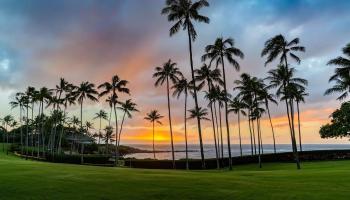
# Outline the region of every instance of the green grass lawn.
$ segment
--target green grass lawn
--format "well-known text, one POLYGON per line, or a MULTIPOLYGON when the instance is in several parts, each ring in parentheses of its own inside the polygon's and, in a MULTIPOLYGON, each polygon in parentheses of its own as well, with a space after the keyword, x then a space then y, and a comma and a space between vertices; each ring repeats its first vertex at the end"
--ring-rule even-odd
POLYGON ((326 199, 350 199, 349 189, 350 185, 350 161, 338 161, 303 163, 302 170, 297 171, 294 164, 265 164, 261 170, 255 165, 247 165, 235 167, 233 171, 198 171, 152 170, 98 167, 48 163, 21 159, 12 155, 7 156, 1 150, 0 157, 0 199, 52 199, 56 200, 65 199, 129 199, 133 200, 138 199, 213 199, 217 200, 230 199, 234 200, 245 199, 249 200, 268 199, 281 200, 294 199, 315 199, 319 200, 326 199))

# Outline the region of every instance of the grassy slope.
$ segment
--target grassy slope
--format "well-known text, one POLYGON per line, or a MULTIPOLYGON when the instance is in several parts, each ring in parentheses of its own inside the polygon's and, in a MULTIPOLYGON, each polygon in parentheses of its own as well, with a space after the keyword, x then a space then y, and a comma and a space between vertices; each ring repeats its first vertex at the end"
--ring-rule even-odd
POLYGON ((214 199, 218 200, 229 199, 309 199, 315 199, 319 200, 326 199, 349 199, 350 175, 349 169, 350 161, 323 162, 303 163, 303 170, 297 171, 293 164, 265 164, 263 169, 259 170, 255 165, 248 165, 236 167, 234 171, 193 171, 153 170, 110 168, 48 163, 33 161, 28 161, 12 156, 7 156, 0 152, 0 199, 106 199, 206 199, 214 199))

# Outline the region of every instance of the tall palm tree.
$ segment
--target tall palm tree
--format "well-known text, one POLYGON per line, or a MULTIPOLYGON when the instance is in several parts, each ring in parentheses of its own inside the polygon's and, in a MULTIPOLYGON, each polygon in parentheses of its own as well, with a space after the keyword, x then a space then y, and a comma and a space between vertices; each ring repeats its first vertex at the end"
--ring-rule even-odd
MULTIPOLYGON (((191 71, 192 79, 194 86, 193 92, 194 92, 195 107, 198 109, 197 88, 195 83, 195 79, 193 61, 192 42, 194 42, 197 36, 197 33, 194 27, 193 21, 209 23, 209 18, 200 14, 199 15, 199 10, 204 7, 208 7, 209 3, 205 0, 200 0, 193 2, 190 0, 167 0, 166 5, 162 10, 162 14, 167 16, 169 22, 176 22, 170 29, 170 36, 171 36, 178 32, 182 28, 183 30, 187 30, 189 48, 189 52, 191 71)), ((202 168, 205 168, 203 144, 201 126, 200 120, 198 117, 197 120, 198 129, 200 148, 201 154, 202 168)))
POLYGON ((121 110, 124 112, 121 123, 119 134, 118 142, 118 146, 120 145, 120 141, 123 128, 124 121, 126 115, 129 118, 133 117, 132 116, 132 112, 138 112, 140 111, 136 108, 137 104, 131 101, 133 100, 129 99, 124 102, 122 102, 120 107, 117 108, 121 110))
POLYGON ((108 118, 107 113, 103 110, 101 109, 99 112, 95 113, 95 117, 92 119, 99 119, 99 129, 98 140, 98 144, 100 144, 100 140, 102 135, 101 130, 102 126, 101 128, 102 124, 102 120, 108 120, 108 118))
MULTIPOLYGON (((13 124, 14 119, 12 115, 7 115, 2 119, 4 126, 5 132, 4 136, 6 133, 6 139, 7 153, 8 155, 8 150, 9 138, 8 127, 11 127, 12 122, 13 124)), ((4 149, 4 145, 5 141, 3 141, 3 151, 4 149)), ((4 140, 4 137, 3 138, 4 140)))
POLYGON ((160 115, 158 111, 157 110, 153 110, 148 113, 147 113, 145 118, 143 118, 151 122, 152 123, 153 131, 153 149, 154 159, 156 159, 155 152, 155 131, 154 127, 155 123, 162 124, 160 120, 160 119, 164 117, 165 116, 160 115))
MULTIPOLYGON (((48 104, 50 101, 52 94, 52 90, 49 89, 45 87, 41 87, 38 93, 37 99, 39 103, 40 110, 40 114, 39 115, 41 128, 40 129, 40 133, 42 142, 42 147, 43 157, 45 154, 45 140, 44 127, 45 123, 44 122, 46 118, 45 117, 44 108, 46 107, 45 104, 48 104)), ((40 155, 40 139, 38 141, 38 158, 40 155)))
POLYGON ((172 62, 170 59, 165 63, 164 63, 162 67, 156 67, 155 70, 156 71, 153 75, 153 78, 156 78, 155 87, 162 85, 166 82, 167 96, 168 110, 169 124, 170 130, 171 142, 172 154, 173 168, 175 168, 175 162, 174 147, 173 140, 172 123, 171 116, 170 101, 170 97, 169 93, 170 89, 170 85, 169 81, 171 81, 173 85, 174 84, 178 82, 179 78, 183 76, 182 74, 176 66, 176 62, 172 62))
POLYGON ((300 115, 300 110, 299 106, 300 102, 305 103, 305 96, 309 96, 307 95, 309 94, 304 91, 306 90, 301 84, 298 88, 298 86, 294 88, 295 98, 294 96, 295 100, 297 109, 298 129, 299 139, 299 147, 301 152, 302 150, 302 145, 301 132, 300 115))
POLYGON ((24 93, 19 93, 21 92, 17 93, 16 92, 15 98, 14 100, 10 102, 11 107, 12 109, 18 107, 19 109, 19 115, 20 131, 20 138, 21 150, 21 154, 23 154, 23 137, 22 122, 23 118, 22 113, 24 110, 24 93))
POLYGON ((277 97, 281 97, 280 100, 285 101, 287 110, 288 123, 289 123, 293 151, 297 166, 298 169, 300 169, 299 157, 298 155, 295 135, 294 126, 294 112, 293 99, 294 97, 292 91, 292 87, 289 85, 294 85, 293 87, 297 85, 307 85, 307 80, 299 78, 294 77, 295 72, 295 68, 289 68, 284 65, 279 65, 277 68, 269 71, 266 80, 270 81, 268 88, 277 88, 276 93, 277 97))
POLYGON ((327 64, 328 65, 333 65, 338 66, 335 70, 335 74, 331 77, 333 77, 333 79, 337 78, 339 75, 347 73, 348 75, 350 72, 350 43, 348 43, 342 50, 343 54, 347 56, 349 58, 342 57, 340 56, 336 58, 330 60, 327 64))
POLYGON ((240 150, 240 155, 243 156, 242 147, 241 129, 240 122, 240 115, 246 116, 246 112, 243 110, 246 108, 244 103, 238 98, 240 97, 235 97, 234 99, 230 101, 228 107, 229 105, 229 109, 228 111, 229 113, 232 112, 237 115, 238 125, 239 140, 240 150))
POLYGON ((83 103, 85 99, 88 99, 95 102, 99 100, 95 97, 99 94, 98 93, 95 88, 95 86, 93 83, 87 82, 82 82, 77 88, 75 92, 75 97, 79 103, 80 105, 80 117, 81 129, 83 126, 83 103))
MULTIPOLYGON (((215 104, 218 98, 218 93, 214 86, 211 86, 209 90, 210 91, 205 92, 205 99, 209 100, 208 107, 210 107, 211 117, 213 131, 214 143, 216 156, 217 166, 218 170, 220 168, 219 159, 219 152, 218 148, 217 139, 218 129, 215 129, 215 121, 217 125, 217 120, 214 120, 213 104, 215 104)), ((216 116, 216 112, 215 110, 215 114, 216 116)), ((217 119, 216 117, 215 119, 217 119)))
MULTIPOLYGON (((226 59, 237 71, 241 68, 240 67, 239 63, 234 59, 234 56, 243 59, 244 55, 242 51, 234 46, 234 41, 232 38, 224 39, 221 37, 216 39, 213 45, 207 45, 205 49, 206 53, 202 56, 202 60, 204 61, 208 59, 210 60, 210 65, 212 62, 216 62, 216 66, 220 65, 221 63, 224 85, 224 91, 227 95, 226 73, 225 68, 225 64, 224 60, 226 57, 226 59)), ((232 170, 232 160, 230 140, 230 132, 228 118, 228 110, 227 101, 224 102, 225 106, 225 118, 226 124, 227 138, 229 158, 229 169, 232 170)))
POLYGON ((276 143, 274 127, 272 121, 270 111, 269 102, 271 102, 277 105, 278 104, 276 100, 274 99, 274 95, 269 93, 268 89, 270 88, 264 84, 263 83, 263 88, 261 88, 260 92, 259 96, 260 95, 265 103, 265 108, 266 108, 269 119, 270 124, 273 138, 274 152, 275 154, 276 152, 276 143))
POLYGON ((185 96, 184 102, 185 100, 184 109, 184 122, 185 140, 185 145, 186 163, 186 167, 187 171, 189 169, 188 154, 188 148, 187 129, 187 100, 190 83, 184 78, 182 78, 173 85, 172 89, 174 89, 173 96, 176 96, 178 99, 183 93, 185 96))
POLYGON ((116 106, 118 102, 118 93, 123 93, 130 94, 130 90, 125 86, 128 84, 128 81, 121 79, 120 79, 118 75, 114 75, 112 78, 111 82, 106 82, 98 86, 99 89, 103 88, 103 90, 99 95, 99 97, 106 96, 104 95, 109 95, 110 97, 110 106, 112 106, 114 111, 115 119, 116 132, 115 147, 115 166, 117 165, 118 157, 119 157, 118 144, 118 124, 117 111, 116 106))

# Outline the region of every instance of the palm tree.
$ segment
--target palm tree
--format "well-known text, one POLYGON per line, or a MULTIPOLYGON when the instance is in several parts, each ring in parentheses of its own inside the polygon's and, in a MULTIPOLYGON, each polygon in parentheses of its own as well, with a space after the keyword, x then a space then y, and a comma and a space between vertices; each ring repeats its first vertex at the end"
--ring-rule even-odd
POLYGON ((240 97, 235 97, 234 99, 230 101, 228 107, 229 105, 229 109, 228 111, 229 113, 232 112, 237 115, 238 123, 239 140, 240 148, 240 153, 241 157, 243 155, 242 150, 242 141, 241 134, 240 119, 240 115, 246 116, 246 112, 243 110, 246 108, 244 103, 238 98, 240 97))
POLYGON ((334 93, 341 93, 341 94, 338 98, 337 96, 337 100, 341 101, 345 99, 349 96, 350 90, 350 75, 346 73, 339 76, 333 78, 333 77, 328 81, 333 82, 335 82, 334 86, 330 88, 325 91, 324 95, 330 95, 334 93))
POLYGON ((277 88, 276 93, 277 97, 281 97, 280 100, 285 101, 287 110, 287 115, 290 129, 292 144, 293 151, 298 169, 300 169, 299 157, 298 155, 295 136, 294 125, 294 111, 293 100, 294 96, 292 92, 293 91, 291 85, 298 85, 302 86, 303 85, 307 85, 307 80, 299 78, 294 77, 295 72, 295 68, 289 68, 283 65, 279 65, 276 69, 268 71, 268 77, 265 79, 270 81, 268 88, 277 88))
MULTIPOLYGON (((222 69, 224 86, 224 91, 227 95, 227 93, 226 75, 224 57, 237 71, 241 68, 240 67, 239 63, 232 57, 234 56, 238 57, 242 59, 244 58, 244 55, 242 51, 234 46, 234 40, 231 38, 225 39, 225 40, 221 37, 216 39, 215 43, 212 45, 207 45, 205 49, 206 55, 205 53, 202 57, 203 62, 204 61, 208 59, 210 60, 210 64, 214 61, 216 62, 216 66, 220 65, 221 64, 222 65, 222 69)), ((226 124, 227 138, 229 158, 229 169, 232 170, 232 160, 230 140, 230 134, 228 118, 228 110, 227 101, 224 101, 225 107, 225 118, 226 124)))
MULTIPOLYGON (((194 90, 193 88, 195 104, 196 109, 198 109, 197 88, 195 82, 194 68, 193 63, 192 46, 192 42, 194 42, 197 36, 197 33, 194 27, 193 21, 209 23, 209 18, 200 14, 199 15, 199 10, 204 7, 208 7, 209 3, 205 0, 201 0, 194 2, 190 0, 167 0, 165 8, 163 8, 161 13, 164 15, 167 15, 169 22, 176 22, 170 29, 170 36, 174 35, 175 33, 179 32, 180 29, 187 30, 189 49, 190 64, 191 68, 192 81, 194 85, 194 90)), ((197 120, 198 129, 200 148, 201 154, 202 168, 205 168, 204 154, 201 127, 200 119, 198 117, 197 120)))
POLYGON ((199 109, 194 109, 196 108, 188 110, 189 114, 190 112, 190 116, 187 118, 189 119, 199 118, 198 117, 202 120, 205 120, 210 121, 210 119, 206 117, 208 114, 208 113, 207 109, 199 107, 199 109))
POLYGON ((340 56, 336 58, 330 60, 327 64, 328 65, 335 65, 339 67, 335 69, 335 73, 332 77, 331 79, 334 79, 338 77, 342 74, 349 74, 350 72, 350 43, 348 43, 342 50, 343 54, 347 56, 349 58, 345 58, 340 56))
POLYGON ((106 82, 98 86, 99 89, 103 88, 104 89, 99 95, 99 97, 106 96, 104 95, 109 95, 110 97, 109 101, 110 99, 109 105, 113 107, 115 118, 116 133, 115 146, 115 167, 117 164, 119 154, 118 147, 118 124, 117 111, 116 106, 118 102, 118 93, 123 93, 130 94, 130 90, 125 86, 128 84, 128 81, 120 79, 118 75, 114 75, 112 78, 111 82, 106 82))
POLYGON ((83 103, 85 99, 89 99, 92 101, 98 101, 97 97, 95 96, 99 94, 98 93, 95 89, 95 85, 93 83, 87 82, 82 82, 77 88, 75 92, 74 93, 75 97, 79 103, 80 105, 80 117, 81 129, 83 126, 83 103))
POLYGON ((107 155, 109 152, 109 147, 108 149, 109 141, 111 140, 113 132, 113 127, 111 126, 106 126, 104 130, 105 130, 105 137, 106 147, 105 147, 107 155))
POLYGON ((16 93, 15 99, 12 101, 10 103, 12 109, 18 107, 20 111, 19 114, 20 130, 20 138, 21 150, 21 154, 23 154, 23 138, 22 121, 22 111, 24 111, 24 93, 16 93))
MULTIPOLYGON (((45 105, 44 107, 45 102, 47 105, 50 101, 52 94, 52 90, 49 89, 45 87, 43 87, 39 90, 38 94, 37 99, 39 103, 40 112, 39 117, 40 115, 40 123, 41 127, 40 130, 40 134, 42 138, 42 145, 43 157, 45 154, 45 144, 44 125, 44 121, 45 117, 44 112, 45 105)), ((40 137, 39 135, 38 146, 38 158, 40 155, 40 137)))
MULTIPOLYGON (((9 138, 8 127, 11 127, 11 125, 14 120, 13 116, 9 115, 6 115, 2 120, 3 122, 6 135, 6 139, 7 153, 8 155, 8 148, 9 138)), ((5 141, 3 141, 3 151, 4 149, 4 145, 5 141)))
POLYGON ((122 102, 120 107, 117 108, 121 110, 124 112, 123 116, 119 133, 118 144, 118 148, 120 144, 121 135, 123 128, 124 121, 126 115, 129 118, 133 117, 132 116, 132 112, 139 112, 138 108, 137 110, 136 108, 137 104, 131 101, 133 100, 129 99, 124 102, 122 102))
POLYGON ((295 90, 295 100, 297 108, 298 129, 299 139, 299 147, 301 152, 302 150, 302 146, 301 131, 300 118, 300 114, 299 103, 301 102, 305 103, 305 96, 308 96, 308 93, 305 92, 305 88, 304 87, 300 85, 300 87, 296 87, 295 90))
POLYGON ((183 93, 185 96, 184 102, 185 100, 184 109, 184 121, 185 139, 185 144, 186 162, 186 167, 187 171, 189 169, 188 154, 188 148, 187 129, 187 100, 190 83, 185 78, 181 78, 178 82, 173 85, 172 89, 174 89, 173 96, 176 96, 178 99, 183 93))
POLYGON ((273 139, 274 151, 275 155, 276 153, 276 145, 275 134, 273 125, 270 112, 269 103, 270 102, 275 103, 276 105, 278 104, 276 100, 274 99, 274 95, 269 93, 268 89, 270 88, 264 84, 260 91, 260 93, 259 95, 261 96, 265 103, 265 107, 267 111, 271 128, 272 132, 273 139))
MULTIPOLYGON (((215 151, 216 155, 217 166, 218 170, 220 168, 219 159, 219 153, 217 141, 218 128, 216 130, 215 128, 215 121, 217 125, 217 118, 216 116, 215 119, 216 119, 214 122, 214 119, 213 104, 214 106, 218 98, 218 93, 214 86, 210 87, 209 86, 210 90, 206 92, 205 93, 205 99, 209 100, 208 107, 210 107, 211 117, 213 131, 215 151)), ((216 115, 216 108, 215 110, 215 117, 216 115)))
POLYGON ((284 63, 287 68, 289 67, 288 62, 288 57, 290 57, 294 60, 299 64, 301 62, 300 58, 294 53, 299 52, 305 52, 305 47, 301 46, 299 46, 300 39, 295 37, 292 41, 288 42, 283 35, 279 34, 270 39, 266 41, 263 49, 261 53, 261 57, 267 56, 267 59, 265 63, 265 66, 275 60, 279 55, 280 57, 280 64, 284 63))
POLYGON ((102 123, 102 119, 104 120, 108 120, 108 118, 107 113, 103 110, 101 109, 99 112, 95 113, 95 117, 92 119, 99 119, 99 129, 98 140, 98 144, 100 144, 101 134, 102 136, 101 129, 102 123))
POLYGON ((152 123, 153 131, 153 149, 154 159, 156 159, 155 152, 155 146, 154 142, 155 134, 154 128, 155 122, 159 124, 163 124, 159 120, 165 116, 161 116, 157 110, 153 110, 148 113, 147 113, 145 118, 143 118, 151 122, 152 123))
POLYGON ((168 110, 169 124, 170 130, 171 142, 172 154, 173 168, 175 168, 175 162, 174 147, 173 140, 172 123, 171 116, 170 101, 170 97, 169 93, 170 89, 169 81, 170 81, 174 84, 178 82, 180 77, 184 76, 182 74, 176 66, 176 62, 172 62, 170 59, 165 63, 164 63, 162 67, 156 67, 155 70, 156 71, 153 75, 153 78, 156 78, 155 86, 157 87, 164 84, 164 82, 166 82, 167 96, 168 110))

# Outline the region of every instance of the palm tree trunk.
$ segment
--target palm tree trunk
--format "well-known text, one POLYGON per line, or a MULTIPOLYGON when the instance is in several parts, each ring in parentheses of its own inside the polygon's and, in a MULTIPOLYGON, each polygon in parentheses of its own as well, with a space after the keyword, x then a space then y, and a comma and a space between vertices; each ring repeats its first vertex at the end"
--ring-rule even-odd
POLYGON ((222 123, 222 117, 220 104, 218 108, 219 112, 219 116, 220 132, 221 148, 221 157, 223 160, 224 156, 224 152, 223 139, 222 123))
POLYGON ((188 147, 187 132, 187 88, 185 88, 185 105, 184 116, 184 120, 185 136, 185 143, 186 159, 186 169, 189 170, 189 166, 188 153, 188 147))
POLYGON ((119 160, 118 156, 119 158, 118 145, 118 124, 117 115, 115 103, 114 101, 113 105, 115 117, 116 132, 115 147, 115 161, 114 165, 117 166, 118 158, 119 160))
POLYGON ((261 141, 260 126, 259 118, 256 119, 257 126, 258 142, 259 144, 258 145, 259 149, 258 147, 259 151, 258 152, 259 168, 262 168, 261 155, 261 146, 262 148, 261 141))
POLYGON ((215 149, 216 155, 217 168, 219 169, 220 165, 219 166, 218 151, 216 139, 216 134, 215 125, 213 111, 212 107, 213 107, 211 103, 210 102, 210 107, 211 113, 212 123, 214 138, 215 149))
POLYGON ((254 153, 253 150, 253 140, 252 136, 251 123, 250 115, 250 111, 248 109, 248 122, 250 135, 251 147, 251 153, 252 157, 254 153))
POLYGON ((29 138, 28 139, 29 135, 29 129, 28 125, 29 127, 28 119, 29 115, 28 117, 29 110, 28 112, 29 108, 28 110, 28 105, 27 103, 26 110, 26 161, 28 158, 28 152, 29 138))
MULTIPOLYGON (((288 116, 289 122, 291 132, 291 136, 293 149, 295 159, 297 167, 297 169, 300 169, 300 166, 298 153, 296 147, 295 133, 294 126, 294 121, 293 111, 293 106, 292 102, 290 106, 291 111, 291 115, 290 118, 288 113, 287 112, 288 116)), ((285 56, 285 64, 288 71, 288 65, 287 56, 285 56)), ((286 102, 287 110, 289 113, 288 108, 288 103, 286 98, 286 102)), ((286 84, 285 83, 284 86, 284 90, 286 86, 286 84)), ((289 84, 289 82, 286 83, 289 84)), ((290 101, 292 101, 291 99, 290 101)))
POLYGON ((118 144, 118 148, 120 146, 121 132, 122 134, 123 125, 125 118, 126 112, 124 112, 122 120, 121 125, 119 132, 118 144))
POLYGON ((19 119, 20 123, 20 137, 21 143, 20 141, 21 145, 21 153, 23 156, 23 132, 22 117, 22 105, 18 106, 20 107, 20 121, 19 119))
POLYGON ((98 140, 98 152, 101 153, 100 148, 99 147, 100 147, 101 133, 101 125, 102 119, 100 116, 99 123, 99 127, 98 140))
POLYGON ((290 99, 291 116, 291 126, 293 131, 292 131, 293 133, 292 144, 294 147, 295 152, 294 155, 295 153, 295 158, 297 165, 297 169, 300 169, 300 165, 299 156, 298 154, 296 142, 295 131, 294 126, 295 128, 294 121, 294 110, 293 101, 294 100, 290 99))
MULTIPOLYGON (((188 27, 187 26, 188 40, 189 44, 190 60, 191 71, 192 79, 194 85, 193 92, 194 90, 195 107, 197 111, 199 109, 197 97, 197 92, 195 80, 193 63, 192 46, 191 35, 188 27)), ((205 169, 205 164, 204 153, 202 136, 201 127, 200 117, 198 115, 197 117, 198 131, 199 137, 200 149, 201 155, 202 169, 205 169)))
POLYGON ((252 128, 253 142, 254 146, 254 150, 255 156, 257 154, 256 145, 256 139, 255 130, 254 125, 255 127, 254 123, 254 119, 253 118, 251 122, 252 128))
POLYGON ((170 129, 171 142, 172 154, 172 165, 174 170, 176 168, 175 163, 174 147, 173 138, 172 126, 171 115, 170 100, 169 89, 170 91, 169 84, 169 78, 167 76, 167 94, 168 110, 169 123, 170 129))
POLYGON ((268 114, 269 119, 271 128, 272 130, 273 140, 274 148, 274 152, 276 155, 276 148, 275 137, 274 128, 272 122, 269 108, 268 103, 266 103, 266 107, 268 114))
MULTIPOLYGON (((214 103, 214 115, 216 127, 216 132, 215 136, 216 134, 218 137, 219 133, 219 127, 217 113, 216 102, 212 102, 214 103)), ((219 142, 217 142, 217 145, 216 150, 218 153, 218 159, 220 159, 220 151, 219 142)), ((215 140, 217 139, 216 137, 215 140)))
MULTIPOLYGON (((32 126, 31 137, 31 147, 32 145, 31 152, 32 156, 34 156, 34 135, 33 130, 34 132, 34 126, 32 126)), ((34 120, 33 122, 34 116, 34 102, 32 102, 31 115, 31 119, 33 124, 34 124, 34 120)))
POLYGON ((238 123, 239 137, 240 152, 241 158, 243 156, 242 149, 242 142, 241 135, 240 120, 240 109, 238 112, 238 123))
POLYGON ((298 120, 298 128, 299 140, 300 152, 302 152, 302 145, 301 132, 300 117, 299 102, 300 101, 296 101, 297 108, 298 120))
MULTIPOLYGON (((227 100, 224 101, 225 105, 225 119, 226 123, 227 139, 228 150, 229 158, 229 170, 232 170, 232 160, 231 149, 230 132, 228 118, 228 111, 227 100)), ((227 96, 226 80, 225 73, 225 69, 223 55, 221 55, 222 64, 223 74, 224 88, 224 92, 227 96)))
POLYGON ((153 128, 153 151, 154 159, 156 159, 155 150, 155 135, 154 124, 154 120, 152 124, 153 128))

